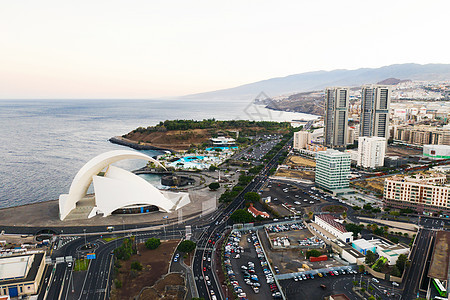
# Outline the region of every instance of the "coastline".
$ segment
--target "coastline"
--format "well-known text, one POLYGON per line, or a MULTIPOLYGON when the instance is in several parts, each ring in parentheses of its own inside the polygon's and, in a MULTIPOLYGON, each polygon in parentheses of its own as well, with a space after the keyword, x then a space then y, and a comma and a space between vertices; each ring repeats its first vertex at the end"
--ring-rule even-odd
POLYGON ((137 142, 124 138, 120 136, 116 136, 109 139, 109 142, 116 144, 125 146, 138 150, 152 150, 169 151, 173 153, 176 153, 177 151, 173 149, 154 146, 147 143, 141 143, 137 142))

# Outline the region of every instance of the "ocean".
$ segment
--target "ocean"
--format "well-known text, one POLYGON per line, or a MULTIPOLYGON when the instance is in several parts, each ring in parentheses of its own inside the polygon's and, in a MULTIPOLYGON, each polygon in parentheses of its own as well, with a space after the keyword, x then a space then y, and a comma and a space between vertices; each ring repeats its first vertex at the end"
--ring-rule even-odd
MULTIPOLYGON (((112 150, 129 148, 108 142, 109 137, 125 134, 140 126, 145 127, 156 124, 167 119, 192 119, 199 120, 207 118, 222 120, 239 119, 289 121, 299 119, 312 119, 317 116, 299 113, 273 111, 246 101, 235 101, 219 102, 198 100, 0 100, 0 208, 58 199, 60 194, 68 193, 72 180, 80 168, 90 159, 101 153, 112 150)), ((144 166, 145 162, 140 160, 127 160, 115 164, 130 171, 144 166)), ((143 152, 151 156, 157 155, 162 152, 148 150, 143 152)), ((149 176, 145 178, 156 185, 159 178, 149 176)))

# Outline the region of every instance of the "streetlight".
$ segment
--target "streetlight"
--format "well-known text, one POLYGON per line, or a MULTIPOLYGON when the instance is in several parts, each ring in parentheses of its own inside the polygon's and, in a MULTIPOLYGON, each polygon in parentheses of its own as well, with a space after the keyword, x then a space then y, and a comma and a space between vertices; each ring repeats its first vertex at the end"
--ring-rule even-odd
POLYGON ((86 229, 83 229, 84 233, 85 243, 85 248, 87 248, 87 247, 86 244, 87 246, 86 237, 86 229))

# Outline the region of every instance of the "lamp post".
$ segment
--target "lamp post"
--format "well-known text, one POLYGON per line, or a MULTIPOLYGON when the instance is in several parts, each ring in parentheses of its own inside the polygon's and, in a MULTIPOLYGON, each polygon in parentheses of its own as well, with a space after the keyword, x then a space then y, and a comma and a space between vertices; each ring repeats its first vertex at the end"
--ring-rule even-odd
POLYGON ((85 244, 85 248, 87 248, 87 247, 86 244, 87 246, 86 235, 86 229, 83 229, 84 233, 85 244))

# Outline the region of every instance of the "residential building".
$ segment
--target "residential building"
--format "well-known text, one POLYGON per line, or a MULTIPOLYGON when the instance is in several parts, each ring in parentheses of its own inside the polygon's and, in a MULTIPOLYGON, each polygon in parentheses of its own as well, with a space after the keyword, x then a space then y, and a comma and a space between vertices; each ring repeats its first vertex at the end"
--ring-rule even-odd
POLYGON ((450 145, 424 145, 423 148, 423 156, 432 159, 450 159, 450 145))
POLYGON ((350 144, 354 144, 355 141, 358 141, 359 135, 359 126, 348 126, 347 137, 347 143, 350 144))
POLYGON ((321 151, 317 153, 316 163, 315 182, 318 186, 322 188, 333 192, 334 193, 338 190, 343 189, 347 189, 349 186, 349 178, 351 161, 350 160, 350 155, 351 154, 332 149, 329 149, 325 151, 321 151))
POLYGON ((309 143, 310 143, 312 138, 312 134, 310 132, 306 131, 300 131, 294 133, 294 137, 293 146, 294 150, 296 150, 305 149, 309 143))
POLYGON ((325 114, 324 121, 325 125, 324 136, 324 145, 330 148, 345 148, 347 144, 348 111, 349 99, 349 93, 348 88, 338 87, 334 87, 325 89, 325 114))
POLYGON ((248 212, 250 212, 253 216, 254 217, 260 216, 264 218, 268 218, 271 216, 266 212, 262 212, 258 210, 254 207, 252 203, 251 202, 248 208, 248 212))
POLYGON ((373 169, 374 168, 381 167, 384 165, 384 161, 386 146, 386 139, 381 137, 367 137, 359 137, 358 142, 358 149, 357 166, 365 168, 369 168, 373 169))
POLYGON ((26 295, 33 295, 38 294, 45 267, 45 252, 38 252, 38 253, 1 257, 0 260, 0 295, 5 296, 9 296, 13 298, 18 297, 22 297, 26 295))
POLYGON ((399 176, 390 177, 385 179, 384 188, 384 198, 383 200, 384 206, 389 206, 399 208, 411 208, 421 213, 425 211, 444 212, 450 212, 450 187, 447 183, 446 175, 444 174, 430 173, 432 174, 417 174, 414 176, 407 176, 403 177, 399 176))
POLYGON ((417 125, 413 126, 409 125, 398 125, 393 127, 393 137, 394 141, 414 145, 450 145, 450 128, 447 126, 440 127, 424 125, 417 125))
POLYGON ((340 240, 345 243, 351 243, 353 240, 353 233, 346 230, 344 225, 334 220, 336 218, 329 214, 316 214, 314 219, 314 223, 315 223, 340 240))
POLYGON ((389 86, 372 85, 368 85, 362 87, 361 102, 361 108, 360 129, 359 136, 372 136, 383 137, 389 140, 389 115, 391 92, 389 86))

